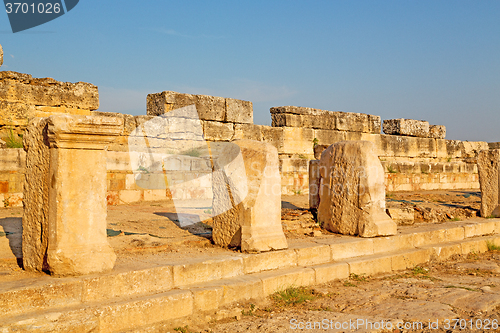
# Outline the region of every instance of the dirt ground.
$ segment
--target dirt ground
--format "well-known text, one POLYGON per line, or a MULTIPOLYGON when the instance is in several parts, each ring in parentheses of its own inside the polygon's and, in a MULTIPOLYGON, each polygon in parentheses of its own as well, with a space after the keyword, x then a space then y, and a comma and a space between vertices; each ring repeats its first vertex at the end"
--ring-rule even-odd
MULTIPOLYGON (((233 253, 239 249, 221 249, 211 243, 211 201, 197 201, 176 202, 177 208, 172 201, 159 201, 115 206, 108 206, 108 223, 107 230, 109 241, 118 256, 117 265, 133 265, 142 261, 151 261, 180 260, 191 257, 194 252, 198 256, 228 253, 233 253)), ((480 192, 458 190, 454 191, 399 192, 387 193, 387 207, 392 208, 402 207, 413 209, 416 223, 438 223, 453 220, 461 220, 478 216, 480 205, 480 192)), ((21 257, 22 208, 0 208, 0 280, 20 274, 26 275, 15 260, 15 256, 21 257)), ((282 225, 287 239, 306 239, 312 237, 319 237, 332 234, 318 225, 309 211, 308 196, 304 195, 282 196, 282 225)))
POLYGON ((500 252, 494 250, 480 255, 456 256, 451 260, 441 263, 431 263, 394 274, 388 274, 371 277, 352 275, 349 279, 303 289, 291 290, 287 293, 276 294, 257 304, 240 304, 237 309, 232 309, 235 317, 216 322, 206 327, 181 328, 186 332, 210 332, 219 333, 244 332, 431 332, 500 332, 500 252), (346 329, 334 329, 342 324, 346 329))

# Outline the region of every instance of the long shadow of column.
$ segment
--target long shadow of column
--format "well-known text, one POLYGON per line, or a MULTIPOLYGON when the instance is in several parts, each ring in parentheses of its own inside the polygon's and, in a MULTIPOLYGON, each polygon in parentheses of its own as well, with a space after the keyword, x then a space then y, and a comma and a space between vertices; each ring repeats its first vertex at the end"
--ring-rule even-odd
POLYGON ((18 265, 22 268, 22 217, 13 217, 11 218, 4 218, 0 219, 0 260, 4 258, 11 258, 11 253, 5 253, 5 251, 10 251, 4 245, 5 237, 8 242, 8 246, 12 252, 12 255, 16 257, 18 265))

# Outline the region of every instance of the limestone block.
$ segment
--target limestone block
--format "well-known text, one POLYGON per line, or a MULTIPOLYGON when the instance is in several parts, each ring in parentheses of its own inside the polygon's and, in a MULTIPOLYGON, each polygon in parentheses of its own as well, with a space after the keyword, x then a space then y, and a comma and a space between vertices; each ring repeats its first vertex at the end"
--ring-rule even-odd
POLYGON ((349 276, 349 265, 346 263, 330 263, 322 265, 318 265, 313 268, 315 272, 315 278, 316 284, 321 284, 329 282, 334 280, 338 280, 347 279, 349 276))
POLYGON ((500 217, 500 174, 499 170, 500 164, 500 149, 493 149, 491 150, 485 150, 480 152, 477 161, 481 193, 481 217, 489 217, 491 216, 500 217))
POLYGON ((489 148, 488 143, 479 141, 479 142, 466 141, 462 141, 462 157, 469 158, 476 158, 481 151, 490 149, 489 148))
POLYGON ((286 270, 275 271, 260 273, 258 273, 254 276, 261 278, 263 283, 264 293, 265 296, 272 294, 278 291, 282 291, 290 287, 294 287, 309 286, 315 284, 315 271, 311 268, 294 268, 286 270))
POLYGON ((24 172, 25 165, 26 161, 26 156, 25 151, 21 148, 12 148, 8 149, 4 149, 0 150, 0 171, 4 171, 11 172, 15 171, 20 172, 24 172))
POLYGON ((429 136, 430 138, 441 139, 445 139, 446 135, 446 127, 443 125, 430 125, 429 130, 429 136))
POLYGON ((324 245, 312 246, 309 244, 301 246, 293 246, 297 254, 297 264, 300 266, 309 266, 322 264, 327 263, 331 261, 331 251, 329 245, 324 245))
POLYGON ((272 121, 271 126, 274 127, 302 127, 302 126, 306 127, 303 120, 303 116, 301 115, 290 114, 280 113, 272 113, 271 116, 272 117, 272 121))
POLYGON ((500 149, 500 142, 494 142, 492 143, 488 143, 489 149, 500 149))
POLYGON ((320 171, 319 166, 320 160, 310 160, 309 163, 309 208, 315 217, 319 206, 320 198, 319 194, 320 182, 320 171))
POLYGON ((233 257, 223 256, 225 257, 216 258, 209 260, 200 261, 199 259, 187 260, 181 264, 173 266, 173 280, 176 287, 205 282, 229 278, 242 275, 243 273, 243 259, 238 257, 233 257))
POLYGON ((281 127, 277 127, 263 126, 261 127, 262 135, 262 140, 265 142, 269 143, 275 147, 276 148, 280 147, 281 143, 283 139, 283 128, 281 127))
POLYGON ((336 116, 336 124, 335 129, 343 131, 358 132, 379 134, 381 130, 381 120, 379 116, 370 115, 358 113, 339 112, 335 112, 336 116))
POLYGON ((222 155, 218 156, 212 156, 214 164, 213 181, 213 238, 215 243, 222 246, 241 246, 242 251, 266 251, 287 248, 287 243, 281 225, 281 178, 279 173, 277 150, 269 144, 250 140, 238 140, 228 144, 222 155))
POLYGON ((274 107, 270 109, 271 114, 287 114, 304 115, 323 116, 327 115, 331 113, 331 111, 310 108, 306 107, 288 106, 282 106, 280 107, 274 107))
POLYGON ((241 124, 235 123, 234 126, 234 135, 233 140, 247 139, 251 140, 262 141, 262 134, 261 125, 247 124, 241 124))
POLYGON ((314 130, 307 128, 301 128, 283 127, 283 134, 280 141, 278 148, 278 153, 283 154, 294 154, 313 155, 314 130))
POLYGON ((203 126, 204 136, 205 140, 210 141, 231 141, 234 136, 234 124, 230 123, 217 122, 211 121, 203 121, 203 126))
MULTIPOLYGON (((75 275, 106 271, 112 269, 116 256, 107 241, 106 228, 107 209, 106 204, 106 155, 105 148, 123 129, 123 120, 114 117, 56 115, 47 119, 47 137, 50 147, 50 160, 47 180, 49 184, 48 195, 48 225, 50 232, 48 240, 47 263, 50 271, 57 275, 75 275)), ((32 189, 28 187, 27 192, 32 189)))
POLYGON ((318 160, 322 159, 321 158, 321 154, 323 153, 323 151, 327 149, 331 144, 327 145, 317 144, 319 145, 314 145, 313 152, 314 150, 314 158, 318 160))
POLYGON ((460 158, 462 157, 463 145, 462 141, 456 140, 446 140, 446 146, 447 156, 445 157, 452 158, 460 158))
POLYGON ((253 106, 252 102, 234 99, 230 98, 225 98, 226 108, 226 117, 225 121, 235 123, 242 123, 253 124, 253 106))
POLYGON ((51 78, 44 78, 40 79, 34 78, 30 75, 8 71, 0 72, 0 100, 7 102, 21 103, 31 105, 37 105, 57 107, 61 106, 79 109, 95 110, 99 108, 98 90, 96 86, 89 83, 79 82, 75 83, 61 82, 55 80, 51 78))
POLYGON ((413 136, 418 137, 429 137, 429 122, 425 121, 406 119, 400 118, 402 119, 392 119, 383 121, 383 131, 385 134, 392 135, 413 136))
POLYGON ((346 140, 346 136, 344 131, 331 130, 317 129, 319 130, 315 130, 314 135, 317 140, 316 139, 316 144, 321 145, 326 145, 328 146, 334 143, 346 140))
POLYGON ((256 273, 269 270, 274 270, 293 267, 297 265, 297 253, 293 250, 282 250, 280 251, 274 251, 257 254, 252 254, 247 256, 243 258, 244 264, 245 274, 256 273))
POLYGON ((359 235, 363 237, 370 237, 396 234, 396 225, 385 212, 385 180, 384 171, 378 157, 374 152, 374 145, 366 141, 344 141, 333 145, 323 152, 320 162, 320 201, 318 211, 318 221, 326 228, 331 231, 351 235, 359 235))
POLYGON ((431 254, 434 252, 430 249, 416 249, 412 250, 408 250, 401 253, 395 254, 397 255, 392 256, 392 271, 403 270, 408 268, 412 268, 420 264, 426 263, 430 260, 431 254))
POLYGON ((226 104, 224 98, 204 95, 200 95, 184 94, 171 91, 165 91, 161 93, 148 94, 147 99, 147 116, 156 116, 164 114, 177 109, 192 105, 195 105, 197 112, 198 110, 199 119, 204 120, 224 121, 226 116, 226 104))
POLYGON ((379 116, 357 113, 351 113, 335 111, 335 112, 304 107, 288 106, 270 108, 273 122, 271 126, 299 127, 321 129, 346 131, 355 132, 374 133, 379 134, 381 127, 380 125, 381 121, 379 116))
POLYGON ((436 139, 391 135, 380 135, 375 143, 378 148, 378 156, 389 157, 407 157, 434 158, 437 156, 436 139))
POLYGON ((385 255, 376 255, 378 256, 367 258, 351 259, 347 261, 349 266, 349 270, 351 274, 364 275, 375 275, 375 274, 392 272, 392 257, 385 255))
POLYGON ((49 191, 49 148, 46 134, 47 118, 35 118, 30 123, 25 132, 23 139, 23 144, 26 151, 26 168, 24 188, 24 207, 22 243, 24 269, 30 271, 41 271, 47 267, 48 225, 49 211, 48 201, 49 191))
POLYGON ((412 208, 389 208, 391 209, 387 209, 387 213, 391 218, 397 225, 410 225, 414 224, 414 209, 412 208))

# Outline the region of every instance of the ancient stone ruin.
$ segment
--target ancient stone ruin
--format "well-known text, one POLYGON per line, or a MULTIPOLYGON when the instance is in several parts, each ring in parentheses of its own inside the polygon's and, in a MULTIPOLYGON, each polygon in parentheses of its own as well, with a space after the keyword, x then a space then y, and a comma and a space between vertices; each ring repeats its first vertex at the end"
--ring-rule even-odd
POLYGON ((348 235, 358 235, 362 237, 369 237, 395 235, 397 231, 397 226, 385 212, 385 195, 384 172, 381 164, 375 152, 373 143, 366 141, 344 141, 332 145, 322 153, 319 163, 315 163, 316 176, 310 190, 312 209, 317 209, 318 222, 325 228, 331 231, 348 235))
POLYGON ((478 164, 479 175, 481 194, 481 217, 500 217, 500 149, 493 149, 491 150, 487 150, 480 152, 477 160, 478 164))
POLYGON ((116 256, 107 241, 106 226, 107 207, 106 202, 106 147, 120 132, 123 125, 121 119, 95 116, 63 115, 54 115, 46 118, 33 118, 26 132, 25 147, 27 154, 27 170, 24 191, 24 199, 25 213, 23 219, 23 264, 25 269, 40 271, 45 268, 55 275, 79 275, 107 271, 113 268, 116 256))
POLYGON ((213 202, 214 215, 213 220, 213 239, 216 244, 223 246, 241 246, 241 250, 250 252, 276 250, 287 248, 287 243, 281 225, 281 190, 277 150, 272 145, 252 140, 235 140, 230 148, 227 143, 223 145, 225 153, 214 159, 213 187, 214 191, 213 202), (240 154, 242 158, 238 160, 240 154))

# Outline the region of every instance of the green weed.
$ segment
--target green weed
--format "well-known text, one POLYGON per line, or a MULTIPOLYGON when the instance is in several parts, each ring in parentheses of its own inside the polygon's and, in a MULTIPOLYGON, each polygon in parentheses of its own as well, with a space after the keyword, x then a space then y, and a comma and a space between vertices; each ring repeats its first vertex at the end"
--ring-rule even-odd
POLYGON ((315 297, 312 292, 312 291, 303 287, 289 287, 284 290, 277 292, 270 297, 276 302, 278 306, 292 306, 297 305, 309 300, 313 300, 315 297))

